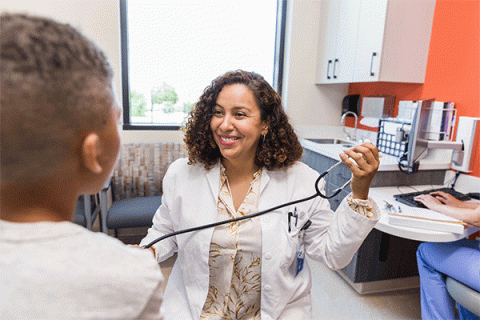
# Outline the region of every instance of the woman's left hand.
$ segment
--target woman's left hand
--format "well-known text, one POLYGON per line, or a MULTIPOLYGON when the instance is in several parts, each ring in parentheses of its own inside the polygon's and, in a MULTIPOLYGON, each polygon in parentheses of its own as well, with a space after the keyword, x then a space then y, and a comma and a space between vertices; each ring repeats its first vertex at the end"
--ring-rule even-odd
POLYGON ((358 199, 368 199, 368 194, 371 182, 377 171, 379 166, 379 152, 376 146, 371 143, 367 142, 350 149, 346 149, 340 156, 341 159, 347 166, 351 170, 353 175, 351 183, 352 197, 358 199), (356 164, 348 158, 355 160, 356 164))

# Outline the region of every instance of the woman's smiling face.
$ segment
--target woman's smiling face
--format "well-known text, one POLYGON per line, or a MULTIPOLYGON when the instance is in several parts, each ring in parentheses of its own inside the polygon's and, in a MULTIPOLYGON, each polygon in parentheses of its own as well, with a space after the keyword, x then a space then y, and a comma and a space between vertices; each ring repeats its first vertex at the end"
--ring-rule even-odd
POLYGON ((220 92, 217 99, 210 125, 215 141, 218 146, 223 157, 231 162, 240 161, 254 162, 255 154, 260 137, 268 131, 266 123, 261 120, 261 113, 252 91, 243 84, 234 84, 224 86, 220 92))

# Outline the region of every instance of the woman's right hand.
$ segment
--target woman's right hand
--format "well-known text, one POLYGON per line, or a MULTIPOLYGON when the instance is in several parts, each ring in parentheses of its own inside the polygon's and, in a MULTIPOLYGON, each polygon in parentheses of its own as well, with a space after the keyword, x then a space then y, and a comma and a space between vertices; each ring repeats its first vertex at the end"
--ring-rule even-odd
POLYGON ((351 189, 353 198, 362 199, 367 200, 368 196, 370 185, 378 169, 380 163, 379 158, 379 152, 376 146, 369 142, 363 143, 365 144, 358 145, 351 149, 344 150, 344 152, 339 155, 341 159, 350 170, 352 173, 351 189), (354 160, 356 164, 348 158, 349 157, 354 160))

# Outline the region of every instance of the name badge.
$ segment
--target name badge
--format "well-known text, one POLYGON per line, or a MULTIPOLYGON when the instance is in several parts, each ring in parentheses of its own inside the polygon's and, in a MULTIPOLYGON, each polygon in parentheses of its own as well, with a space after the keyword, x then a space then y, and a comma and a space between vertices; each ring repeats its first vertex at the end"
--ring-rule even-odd
POLYGON ((297 252, 296 257, 297 255, 296 262, 295 277, 303 270, 305 255, 304 245, 302 244, 297 252))

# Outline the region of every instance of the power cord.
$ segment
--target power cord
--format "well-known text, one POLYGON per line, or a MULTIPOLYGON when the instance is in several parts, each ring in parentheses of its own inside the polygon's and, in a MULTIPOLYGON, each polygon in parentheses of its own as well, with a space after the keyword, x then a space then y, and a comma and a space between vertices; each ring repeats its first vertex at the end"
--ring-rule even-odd
POLYGON ((462 172, 458 171, 455 173, 455 176, 451 186, 451 189, 454 189, 456 182, 458 178, 461 173, 462 172))

